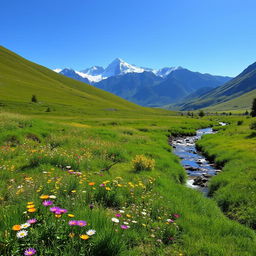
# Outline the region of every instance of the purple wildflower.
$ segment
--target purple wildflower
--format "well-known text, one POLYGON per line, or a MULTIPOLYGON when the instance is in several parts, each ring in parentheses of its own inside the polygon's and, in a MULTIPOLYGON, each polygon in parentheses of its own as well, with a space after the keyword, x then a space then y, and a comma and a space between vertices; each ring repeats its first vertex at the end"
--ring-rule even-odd
POLYGON ((27 223, 32 224, 36 223, 37 221, 37 219, 33 218, 35 219, 31 219, 27 220, 27 223))
POLYGON ((82 220, 78 220, 77 223, 78 226, 86 226, 87 224, 87 222, 82 220))
POLYGON ((115 214, 115 216, 119 218, 120 216, 121 218, 121 214, 115 214))
POLYGON ((121 229, 128 229, 130 227, 126 225, 121 225, 121 229))
POLYGON ((93 209, 94 207, 93 203, 92 205, 91 203, 89 206, 90 209, 93 209))
POLYGON ((101 183, 103 184, 100 184, 100 187, 105 187, 105 184, 101 183))
POLYGON ((26 250, 25 249, 24 255, 28 256, 33 255, 37 254, 36 253, 36 250, 34 248, 30 248, 26 250))
POLYGON ((51 206, 50 211, 55 213, 55 212, 60 210, 60 208, 55 206, 53 207, 52 208, 51 206))
POLYGON ((77 225, 77 221, 75 220, 71 220, 70 222, 69 220, 69 225, 72 226, 73 226, 77 225))
POLYGON ((61 214, 63 213, 67 213, 67 209, 60 209, 58 210, 62 213, 61 214))
POLYGON ((49 200, 45 200, 45 202, 44 200, 42 204, 45 206, 49 206, 53 204, 53 202, 49 200))

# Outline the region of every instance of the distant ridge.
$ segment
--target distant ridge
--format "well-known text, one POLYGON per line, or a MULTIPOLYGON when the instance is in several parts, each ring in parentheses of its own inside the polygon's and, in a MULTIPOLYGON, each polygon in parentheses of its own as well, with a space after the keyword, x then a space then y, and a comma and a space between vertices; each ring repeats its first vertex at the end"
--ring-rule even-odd
POLYGON ((231 79, 230 77, 216 76, 208 74, 202 74, 198 72, 193 72, 187 69, 180 67, 167 67, 156 70, 150 68, 140 67, 130 64, 119 58, 115 58, 105 69, 103 67, 95 66, 80 71, 70 70, 72 69, 55 70, 59 73, 77 80, 92 84, 96 87, 115 94, 123 98, 143 106, 158 107, 171 103, 175 103, 184 98, 190 94, 195 92, 202 88, 208 87, 212 89, 223 84, 231 79))

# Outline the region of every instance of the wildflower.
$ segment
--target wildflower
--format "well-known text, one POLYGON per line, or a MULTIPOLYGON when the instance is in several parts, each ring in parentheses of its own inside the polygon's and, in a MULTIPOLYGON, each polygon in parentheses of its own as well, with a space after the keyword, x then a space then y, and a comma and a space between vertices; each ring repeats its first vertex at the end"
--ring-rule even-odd
POLYGON ((181 216, 178 214, 173 214, 173 216, 176 220, 177 219, 181 216))
POLYGON ((121 218, 121 214, 115 214, 115 216, 119 218, 120 216, 121 218))
POLYGON ((37 221, 37 219, 33 218, 35 219, 31 219, 27 220, 27 223, 32 224, 36 223, 37 221))
POLYGON ((42 195, 41 194, 40 199, 43 199, 44 200, 49 198, 49 195, 42 195))
POLYGON ((94 186, 95 184, 95 182, 89 182, 88 185, 90 186, 94 186))
POLYGON ((144 212, 141 212, 142 215, 146 215, 147 213, 143 211, 144 212))
POLYGON ((174 223, 174 220, 170 219, 165 220, 169 223, 174 223))
POLYGON ((45 206, 49 206, 53 204, 53 202, 49 200, 45 200, 45 202, 44 200, 42 204, 45 206))
POLYGON ((71 222, 70 220, 68 224, 71 226, 73 226, 77 225, 77 221, 75 220, 71 220, 71 222))
POLYGON ((115 218, 110 219, 113 221, 111 222, 118 223, 119 223, 119 219, 115 218))
POLYGON ((76 216, 73 214, 67 214, 69 215, 67 216, 72 218, 76 216))
POLYGON ((131 222, 136 224, 138 222, 134 220, 131 220, 133 221, 131 222))
POLYGON ((51 207, 50 210, 51 212, 55 212, 59 210, 60 208, 55 206, 53 207, 51 207))
POLYGON ((72 238, 76 235, 73 233, 69 233, 69 237, 72 238))
POLYGON ((126 222, 122 222, 126 225, 130 224, 127 222, 126 222))
POLYGON ((31 213, 36 212, 36 208, 31 208, 27 210, 27 211, 31 213))
POLYGON ((14 225, 12 228, 12 230, 17 231, 21 230, 21 226, 19 225, 14 225))
POLYGON ((27 209, 34 208, 35 208, 35 205, 31 204, 26 206, 27 209))
POLYGON ((105 187, 105 184, 103 183, 99 185, 101 186, 99 187, 105 187))
POLYGON ((25 229, 31 226, 32 225, 28 223, 25 223, 20 225, 21 227, 21 229, 25 229))
POLYGON ((106 190, 109 191, 112 189, 110 187, 106 187, 106 190))
POLYGON ((58 210, 62 213, 66 213, 67 211, 67 209, 60 209, 58 210))
POLYGON ((83 235, 80 235, 80 238, 84 240, 90 239, 89 238, 89 236, 85 234, 81 234, 83 235))
POLYGON ((82 220, 78 220, 80 221, 77 221, 77 225, 80 226, 86 226, 87 224, 87 222, 82 220))
POLYGON ((50 195, 49 198, 52 199, 56 199, 56 196, 54 195, 50 195))
POLYGON ((120 213, 124 213, 124 210, 119 210, 120 213))
POLYGON ((130 227, 126 225, 121 225, 121 229, 128 229, 130 227))
POLYGON ((126 214, 127 218, 131 218, 132 216, 130 214, 126 214))
POLYGON ((91 229, 87 231, 86 234, 90 236, 94 235, 96 232, 97 231, 91 229))
POLYGON ((61 218, 61 214, 55 214, 56 219, 57 218, 61 218))
POLYGON ((24 255, 28 256, 36 254, 36 250, 34 248, 30 248, 26 250, 25 249, 24 255))
POLYGON ((89 207, 91 210, 95 207, 94 206, 93 204, 90 204, 89 207))
POLYGON ((27 202, 27 205, 33 205, 35 203, 33 202, 27 202))
POLYGON ((27 236, 28 232, 26 230, 22 230, 16 233, 18 234, 16 235, 18 238, 22 238, 26 236, 27 236))

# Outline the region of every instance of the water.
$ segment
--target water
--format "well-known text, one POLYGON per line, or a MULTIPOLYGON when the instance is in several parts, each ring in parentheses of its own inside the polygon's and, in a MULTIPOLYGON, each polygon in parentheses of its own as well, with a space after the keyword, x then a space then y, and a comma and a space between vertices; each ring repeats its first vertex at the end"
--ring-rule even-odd
MULTIPOLYGON (((191 188, 196 189, 207 195, 208 189, 207 183, 210 178, 222 170, 215 169, 217 168, 212 164, 197 150, 195 145, 196 141, 200 139, 203 135, 208 134, 213 134, 215 133, 212 128, 206 128, 204 129, 200 129, 196 131, 196 136, 178 137, 175 138, 170 142, 173 147, 173 152, 181 159, 181 163, 186 170, 189 177, 186 185, 191 188)), ((227 125, 224 123, 220 123, 220 125, 227 125)))

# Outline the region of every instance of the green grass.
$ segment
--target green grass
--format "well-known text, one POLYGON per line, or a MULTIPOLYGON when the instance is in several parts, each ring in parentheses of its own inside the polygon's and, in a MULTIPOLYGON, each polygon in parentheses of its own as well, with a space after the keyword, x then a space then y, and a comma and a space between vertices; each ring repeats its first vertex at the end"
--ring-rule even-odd
POLYGON ((256 138, 255 133, 249 129, 250 124, 255 118, 234 117, 236 118, 229 118, 230 125, 220 130, 217 134, 206 136, 197 143, 198 147, 220 166, 224 166, 223 172, 212 179, 210 183, 210 193, 227 216, 254 229, 256 228, 256 207, 255 209, 256 198, 255 194, 256 188, 256 178, 255 174, 256 166, 255 160, 256 138))
POLYGON ((255 255, 255 235, 253 231, 225 217, 215 203, 198 192, 187 188, 183 185, 186 179, 186 175, 167 143, 167 134, 190 134, 200 127, 212 125, 211 121, 190 118, 172 117, 164 120, 159 117, 152 120, 122 120, 117 124, 113 121, 99 120, 93 124, 93 120, 81 119, 82 127, 34 119, 28 117, 5 113, 1 115, 1 132, 0 139, 2 147, 0 156, 1 162, 1 215, 3 219, 1 223, 1 231, 2 255, 19 255, 28 247, 35 247, 41 255, 165 255, 255 255), (65 208, 76 217, 71 219, 86 220, 90 226, 84 228, 68 226, 69 217, 65 214, 60 218, 56 218, 41 203, 40 195, 56 195, 55 205, 65 208), (143 153, 147 158, 154 159, 156 163, 154 170, 137 172, 133 169, 132 158, 143 153), (35 216, 39 221, 28 229, 29 235, 21 240, 15 237, 16 231, 11 231, 12 225, 25 223, 27 219, 35 216), (111 220, 120 209, 125 211, 119 220, 129 223, 130 229, 121 230, 119 224, 113 224, 111 220), (82 240, 79 236, 89 229, 95 229, 97 233, 87 240, 82 240), (37 210, 36 213, 24 213, 28 201, 33 201, 37 210), (66 165, 71 165, 73 170, 82 172, 80 176, 69 174, 65 170, 66 165), (117 162, 109 171, 99 171, 117 162), (166 224, 168 218, 174 219, 176 223, 166 224), (69 237, 69 233, 75 233, 74 239, 69 237), (178 214, 181 216, 175 220, 173 214, 178 214), (90 209, 88 204, 94 204, 94 209, 90 209), (88 186, 89 182, 95 182, 94 186, 88 186), (105 182, 106 187, 98 186, 105 182), (36 241, 43 241, 39 245, 36 241), (132 223, 133 219, 138 223, 132 223))

